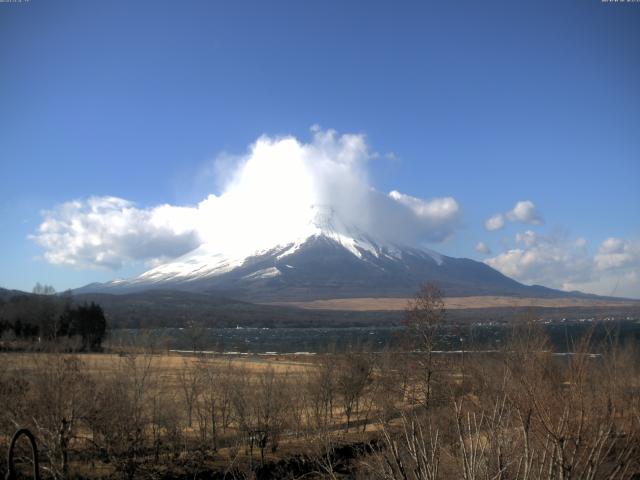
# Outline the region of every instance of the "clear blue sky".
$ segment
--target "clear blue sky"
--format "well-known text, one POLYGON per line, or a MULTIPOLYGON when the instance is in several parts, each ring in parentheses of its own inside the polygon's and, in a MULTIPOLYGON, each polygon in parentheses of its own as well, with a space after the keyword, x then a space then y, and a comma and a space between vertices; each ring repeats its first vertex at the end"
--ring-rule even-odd
MULTIPOLYGON (((605 274, 631 281, 627 294, 634 294, 633 279, 639 276, 640 204, 640 3, 603 3, 599 0, 407 2, 100 1, 31 0, 25 3, 0 3, 0 287, 30 289, 37 280, 62 289, 142 272, 143 264, 131 264, 117 271, 53 265, 42 259, 43 248, 28 238, 42 222, 41 212, 71 200, 107 195, 124 198, 143 208, 160 204, 189 205, 216 191, 197 181, 198 172, 222 151, 240 155, 262 134, 290 134, 307 141, 311 125, 366 134, 369 145, 378 152, 393 152, 396 159, 371 161, 372 185, 384 192, 394 189, 419 198, 451 196, 460 204, 463 220, 451 239, 431 247, 446 254, 489 260, 528 283, 555 275, 540 257, 567 254, 579 270, 602 254, 626 255, 618 270, 591 266, 587 273, 557 272, 579 285, 591 285, 605 274), (531 200, 545 224, 507 221, 501 230, 487 231, 483 222, 496 213, 507 213, 520 200, 531 200), (523 253, 534 247, 539 270, 523 272, 500 255, 517 248, 523 253), (516 235, 530 229, 540 236, 536 245, 515 242, 516 235), (483 255, 473 248, 482 241, 492 252, 483 255), (586 252, 567 245, 586 240, 586 252), (601 243, 611 237, 623 243, 607 246, 601 243)), ((600 293, 611 283, 590 290, 600 293)))

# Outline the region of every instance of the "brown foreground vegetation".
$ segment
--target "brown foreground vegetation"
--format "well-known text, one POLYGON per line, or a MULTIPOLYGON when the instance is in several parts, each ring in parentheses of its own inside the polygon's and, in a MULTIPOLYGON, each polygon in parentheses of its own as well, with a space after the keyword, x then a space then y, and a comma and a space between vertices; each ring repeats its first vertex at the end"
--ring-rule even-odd
POLYGON ((20 426, 33 430, 38 442, 44 478, 351 478, 408 479, 620 479, 640 476, 640 363, 634 346, 592 345, 587 337, 571 356, 554 356, 542 331, 532 324, 521 324, 501 353, 426 354, 439 309, 431 309, 437 313, 413 332, 424 347, 420 351, 352 352, 303 357, 251 357, 236 359, 210 355, 172 355, 152 351, 103 354, 7 353, 0 356, 0 447, 4 452, 11 434, 20 426))

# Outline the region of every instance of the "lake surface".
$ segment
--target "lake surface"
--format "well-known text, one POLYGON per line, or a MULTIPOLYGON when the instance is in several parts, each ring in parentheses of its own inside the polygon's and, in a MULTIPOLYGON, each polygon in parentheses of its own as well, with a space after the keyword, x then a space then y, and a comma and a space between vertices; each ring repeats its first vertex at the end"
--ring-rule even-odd
MULTIPOLYGON (((170 328, 145 330, 121 329, 112 331, 109 340, 111 346, 127 345, 142 346, 146 345, 166 349, 191 351, 195 350, 225 353, 318 353, 362 348, 374 351, 379 351, 400 341, 404 332, 403 327, 349 327, 345 328, 212 328, 208 329, 170 328)), ((558 352, 569 352, 580 338, 590 331, 596 340, 617 339, 622 343, 631 341, 640 342, 640 321, 628 319, 593 323, 588 321, 546 324, 542 325, 550 337, 554 350, 558 352)), ((446 326, 440 331, 436 348, 447 352, 463 349, 495 349, 504 344, 513 333, 513 326, 504 324, 478 324, 469 326, 446 326)))

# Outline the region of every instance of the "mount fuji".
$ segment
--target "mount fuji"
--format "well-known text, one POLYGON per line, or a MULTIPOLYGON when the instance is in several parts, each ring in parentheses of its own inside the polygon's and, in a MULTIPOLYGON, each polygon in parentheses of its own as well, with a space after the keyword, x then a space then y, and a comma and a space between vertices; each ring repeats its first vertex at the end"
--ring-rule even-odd
POLYGON ((468 296, 485 295, 547 297, 588 296, 577 292, 569 293, 540 286, 528 286, 511 279, 483 263, 469 259, 449 257, 418 246, 401 245, 369 234, 352 225, 347 225, 333 208, 324 206, 313 206, 307 221, 281 235, 277 232, 267 232, 221 245, 214 242, 203 244, 194 250, 172 261, 159 265, 132 279, 90 284, 75 291, 79 293, 132 293, 147 290, 177 290, 196 293, 214 294, 254 302, 278 302, 361 297, 407 297, 413 295, 419 285, 428 281, 437 282, 446 296, 468 296), (265 246, 263 238, 275 238, 274 244, 265 246))

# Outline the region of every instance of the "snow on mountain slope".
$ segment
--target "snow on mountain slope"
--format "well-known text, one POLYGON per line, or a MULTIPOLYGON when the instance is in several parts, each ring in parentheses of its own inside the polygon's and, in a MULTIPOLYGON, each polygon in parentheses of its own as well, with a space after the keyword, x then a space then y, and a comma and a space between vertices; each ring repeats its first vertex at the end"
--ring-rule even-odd
POLYGON ((563 292, 523 285, 503 275, 485 264, 471 260, 447 257, 427 249, 390 243, 344 223, 338 214, 329 207, 314 206, 309 213, 308 221, 292 226, 284 236, 277 232, 269 232, 262 238, 242 238, 235 244, 218 245, 207 242, 186 255, 152 269, 135 278, 84 287, 80 292, 101 292, 122 293, 156 288, 215 293, 251 301, 307 300, 327 298, 372 297, 405 297, 413 294, 420 283, 433 280, 442 287, 447 295, 522 295, 563 296, 563 292), (264 245, 264 238, 280 238, 276 245, 264 245))
MULTIPOLYGON (((221 251, 216 244, 204 244, 193 251, 173 261, 156 267, 125 283, 131 286, 139 284, 155 284, 172 281, 187 282, 226 274, 243 265, 248 259, 268 255, 275 256, 278 261, 283 260, 297 251, 311 239, 324 238, 334 241, 357 258, 366 261, 367 254, 377 258, 381 256, 398 259, 402 257, 402 248, 392 245, 386 245, 355 229, 343 224, 330 208, 314 206, 309 222, 298 230, 296 237, 269 248, 258 248, 250 242, 242 242, 241 247, 221 251)), ((434 252, 424 250, 436 263, 442 263, 442 256, 434 252)), ((279 275, 272 270, 268 277, 279 275)))

